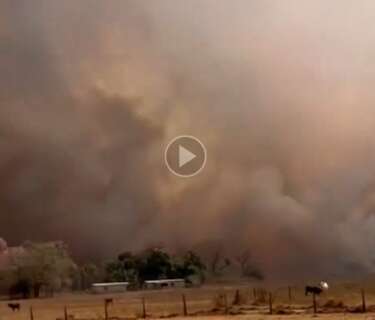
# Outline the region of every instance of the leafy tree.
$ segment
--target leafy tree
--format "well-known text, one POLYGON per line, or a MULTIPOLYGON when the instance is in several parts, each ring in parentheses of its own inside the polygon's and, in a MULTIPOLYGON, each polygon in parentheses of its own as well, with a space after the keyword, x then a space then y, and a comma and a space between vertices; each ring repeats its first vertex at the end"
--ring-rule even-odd
POLYGON ((124 276, 125 281, 132 282, 132 283, 137 282, 138 276, 138 266, 140 262, 139 261, 137 256, 136 256, 132 253, 128 251, 126 251, 118 256, 118 259, 122 264, 124 276))
POLYGON ((122 282, 126 281, 124 270, 124 268, 122 262, 118 260, 114 260, 116 261, 112 261, 106 264, 106 275, 107 273, 106 281, 113 282, 122 282))
POLYGON ((138 257, 137 262, 138 278, 141 284, 146 280, 161 279, 169 277, 172 273, 172 265, 170 256, 167 253, 160 249, 147 249, 138 257))
POLYGON ((205 265, 197 254, 192 251, 189 251, 185 254, 184 261, 185 259, 184 263, 187 268, 189 268, 191 273, 193 273, 196 271, 202 271, 206 270, 206 266, 205 265))
MULTIPOLYGON (((28 242, 23 245, 24 249, 24 253, 20 254, 13 258, 13 268, 16 274, 16 288, 17 286, 24 288, 28 285, 32 290, 34 297, 39 297, 40 293, 40 290, 43 286, 51 288, 63 286, 65 281, 72 277, 75 270, 76 270, 76 266, 68 253, 66 246, 62 242, 46 243, 34 243, 28 242)), ((25 289, 20 290, 26 293, 25 289)))
POLYGON ((107 281, 117 281, 121 282, 125 281, 130 282, 137 282, 138 278, 139 268, 142 264, 142 262, 140 258, 134 255, 130 252, 126 251, 126 252, 120 254, 117 259, 106 264, 107 281))
POLYGON ((11 297, 16 295, 21 294, 23 299, 25 299, 29 298, 31 294, 31 290, 32 284, 30 280, 30 279, 25 278, 21 278, 17 280, 17 282, 12 285, 9 290, 9 293, 11 297))
POLYGON ((80 289, 87 289, 95 282, 100 278, 100 273, 98 268, 95 264, 91 263, 87 263, 80 267, 79 272, 80 289))
POLYGON ((136 255, 127 251, 119 255, 117 260, 109 262, 106 266, 107 277, 107 281, 126 281, 135 284, 142 285, 143 282, 147 280, 163 279, 168 278, 182 278, 186 279, 192 275, 196 275, 200 276, 201 280, 204 278, 204 272, 206 268, 198 255, 191 251, 189 251, 181 257, 172 257, 163 250, 152 248, 153 249, 148 249, 136 255))
POLYGON ((175 277, 182 278, 186 279, 187 278, 193 275, 199 275, 202 279, 205 269, 206 271, 206 267, 197 254, 191 251, 189 251, 183 256, 182 261, 178 261, 173 264, 174 274, 175 277))

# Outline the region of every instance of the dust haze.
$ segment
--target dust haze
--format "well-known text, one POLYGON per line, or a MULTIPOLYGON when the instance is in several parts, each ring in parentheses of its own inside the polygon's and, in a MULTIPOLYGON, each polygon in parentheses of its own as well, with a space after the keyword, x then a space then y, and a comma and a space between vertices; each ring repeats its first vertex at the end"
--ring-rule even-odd
POLYGON ((375 148, 375 90, 375 5, 372 0, 354 1, 345 0, 229 1, 198 0, 51 1, 23 1, 1 0, 0 5, 0 236, 13 245, 26 240, 65 240, 75 255, 85 258, 105 258, 127 249, 137 250, 154 243, 161 243, 172 250, 202 246, 215 240, 233 253, 249 248, 268 276, 283 277, 321 275, 327 277, 365 271, 372 272, 375 266, 375 148), (183 179, 172 176, 163 163, 164 148, 170 139, 179 134, 196 135, 206 144, 209 158, 205 170, 195 178, 183 179))

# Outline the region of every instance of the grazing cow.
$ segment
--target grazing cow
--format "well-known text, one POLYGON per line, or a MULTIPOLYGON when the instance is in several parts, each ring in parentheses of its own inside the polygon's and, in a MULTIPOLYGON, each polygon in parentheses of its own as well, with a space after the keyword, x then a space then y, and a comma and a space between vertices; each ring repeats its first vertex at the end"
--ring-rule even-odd
POLYGON ((319 287, 313 286, 306 286, 305 289, 305 296, 307 296, 311 293, 313 294, 320 295, 322 293, 323 289, 319 287))
POLYGON ((20 303, 8 303, 8 306, 13 312, 17 310, 18 311, 20 311, 21 306, 20 303))
POLYGON ((319 286, 306 286, 305 289, 305 296, 309 295, 311 292, 311 294, 320 295, 324 290, 328 290, 329 288, 329 286, 327 282, 321 281, 319 284, 319 286))

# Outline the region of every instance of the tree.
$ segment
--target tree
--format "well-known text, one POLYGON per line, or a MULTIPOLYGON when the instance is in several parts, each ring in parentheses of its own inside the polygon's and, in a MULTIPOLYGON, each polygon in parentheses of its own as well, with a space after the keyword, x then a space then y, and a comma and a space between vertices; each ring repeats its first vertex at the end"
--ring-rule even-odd
POLYGON ((173 263, 173 269, 174 275, 175 277, 187 279, 191 276, 195 275, 199 275, 202 281, 204 277, 204 272, 206 269, 206 267, 198 255, 192 251, 188 251, 178 262, 178 260, 173 263))
POLYGON ((35 298, 40 296, 40 289, 44 286, 50 288, 62 287, 73 275, 74 272, 77 268, 70 256, 64 243, 60 242, 46 243, 36 243, 26 242, 23 246, 25 252, 13 258, 13 268, 16 274, 16 285, 22 287, 25 294, 26 290, 25 287, 29 286, 35 298))
POLYGON ((127 251, 122 253, 118 256, 117 260, 109 262, 106 266, 107 281, 126 281, 132 283, 130 284, 142 285, 144 281, 169 278, 182 278, 186 279, 192 275, 196 275, 200 276, 201 280, 204 278, 204 272, 206 268, 198 255, 191 251, 189 251, 182 256, 171 257, 168 253, 158 248, 151 248, 153 249, 148 249, 136 255, 127 251))
POLYGON ((210 271, 216 276, 220 276, 223 271, 231 265, 231 260, 228 258, 223 256, 222 248, 218 247, 214 252, 211 260, 210 267, 210 271))
POLYGON ((79 272, 79 277, 80 289, 87 289, 95 282, 100 278, 100 273, 98 268, 95 264, 91 263, 87 263, 80 267, 79 272))
POLYGON ((172 265, 170 256, 162 250, 158 248, 154 249, 148 249, 143 252, 137 259, 138 280, 141 284, 146 280, 161 279, 169 277, 172 273, 172 265))
POLYGON ((248 248, 235 258, 237 262, 240 266, 241 270, 241 275, 244 277, 249 278, 253 278, 259 280, 263 280, 264 276, 260 269, 256 266, 252 258, 251 252, 248 248))
POLYGON ((138 276, 138 258, 132 253, 128 251, 124 252, 118 256, 118 260, 122 263, 124 276, 125 281, 132 282, 132 283, 137 282, 138 276))
POLYGON ((9 293, 11 297, 21 294, 23 299, 26 299, 30 297, 31 293, 31 289, 32 285, 30 280, 26 278, 20 278, 10 287, 9 292, 9 293))
POLYGON ((240 254, 236 257, 236 261, 239 265, 241 269, 241 272, 242 276, 245 276, 246 271, 249 265, 249 263, 251 259, 251 253, 249 249, 246 249, 240 254))
POLYGON ((126 281, 125 277, 123 264, 119 260, 115 260, 106 264, 106 275, 107 273, 106 281, 113 282, 122 282, 126 281))

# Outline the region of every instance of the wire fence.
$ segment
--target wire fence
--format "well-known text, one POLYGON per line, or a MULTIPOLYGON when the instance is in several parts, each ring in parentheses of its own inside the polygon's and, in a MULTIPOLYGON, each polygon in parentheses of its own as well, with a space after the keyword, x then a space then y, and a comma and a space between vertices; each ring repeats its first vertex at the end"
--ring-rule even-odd
POLYGON ((272 289, 267 289, 259 287, 246 288, 242 287, 238 289, 230 288, 223 288, 211 290, 198 289, 192 290, 161 290, 156 292, 148 291, 111 295, 111 294, 91 296, 87 294, 79 295, 68 295, 64 298, 23 301, 16 303, 12 302, 13 306, 19 305, 19 308, 12 309, 9 303, 5 302, 0 305, 0 317, 6 316, 24 320, 49 320, 53 319, 60 320, 87 320, 96 319, 113 320, 147 318, 167 318, 202 315, 271 314, 307 314, 330 313, 358 313, 375 312, 375 306, 372 302, 375 291, 358 286, 343 286, 331 289, 319 295, 314 292, 306 296, 304 287, 292 286, 285 286, 272 289))

